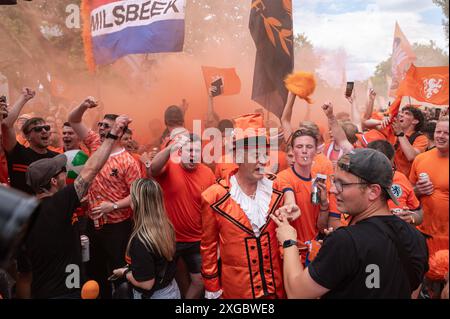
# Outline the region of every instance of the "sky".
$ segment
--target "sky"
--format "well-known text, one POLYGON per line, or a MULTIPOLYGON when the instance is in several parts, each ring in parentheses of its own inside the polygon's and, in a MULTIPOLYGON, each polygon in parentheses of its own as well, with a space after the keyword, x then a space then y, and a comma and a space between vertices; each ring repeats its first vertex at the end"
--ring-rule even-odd
MULTIPOLYGON (((389 57, 392 51, 392 45, 395 22, 397 21, 410 43, 428 43, 431 39, 448 53, 448 46, 442 25, 443 14, 441 8, 433 4, 432 0, 310 0, 293 0, 294 12, 294 33, 304 33, 310 40, 316 49, 331 52, 336 52, 341 56, 345 56, 347 77, 348 80, 365 80, 374 73, 376 65, 389 57)), ((336 67, 332 57, 325 59, 325 68, 331 68, 336 67)))

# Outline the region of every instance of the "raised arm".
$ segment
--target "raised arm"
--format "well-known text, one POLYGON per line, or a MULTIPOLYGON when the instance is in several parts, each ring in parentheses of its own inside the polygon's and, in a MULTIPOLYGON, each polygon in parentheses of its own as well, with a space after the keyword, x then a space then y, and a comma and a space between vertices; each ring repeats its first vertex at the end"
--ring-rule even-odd
POLYGON ((327 117, 329 127, 332 132, 335 142, 340 146, 342 150, 346 153, 354 149, 353 145, 349 142, 345 133, 343 129, 339 124, 334 114, 333 110, 333 106, 330 102, 323 105, 322 108, 324 112, 327 117))
POLYGON ((216 127, 218 124, 219 120, 219 116, 215 113, 214 106, 214 99, 213 92, 214 94, 217 90, 216 86, 211 86, 208 91, 208 105, 206 123, 206 127, 216 127))
POLYGON ((80 105, 71 111, 68 117, 68 120, 74 130, 81 140, 84 140, 88 135, 89 130, 86 125, 82 123, 82 119, 84 114, 87 110, 87 109, 96 107, 99 103, 92 97, 87 97, 80 105))
POLYGON ((295 102, 296 95, 292 93, 289 93, 288 100, 288 101, 284 109, 282 114, 281 121, 282 127, 284 131, 284 138, 287 144, 293 132, 293 130, 291 124, 292 115, 294 102, 295 102))
POLYGON ((372 89, 370 89, 369 92, 369 96, 367 101, 366 108, 361 121, 362 128, 363 130, 366 129, 365 122, 371 118, 373 112, 374 104, 376 96, 376 92, 372 89))
POLYGON ((2 139, 2 143, 5 151, 10 152, 15 147, 17 143, 16 136, 16 132, 14 126, 14 124, 16 121, 25 104, 35 96, 35 92, 28 88, 24 88, 18 100, 8 111, 8 117, 3 120, 2 127, 3 134, 2 139))
MULTIPOLYGON (((80 200, 85 196, 90 185, 96 176, 108 159, 111 151, 116 140, 112 138, 106 138, 98 150, 93 153, 84 166, 80 174, 76 179, 74 183, 74 186, 80 200)), ((123 135, 123 131, 126 126, 131 122, 126 116, 119 116, 116 120, 111 132, 112 135, 116 135, 119 139, 123 135)))
POLYGON ((153 176, 157 176, 161 175, 164 171, 166 165, 172 153, 176 152, 182 148, 189 141, 189 137, 181 134, 176 136, 173 143, 169 145, 158 153, 156 155, 151 163, 149 171, 146 172, 149 173, 153 176))
POLYGON ((34 97, 36 93, 30 89, 28 88, 24 88, 21 93, 21 94, 19 98, 13 106, 9 109, 9 113, 7 118, 4 121, 4 125, 8 126, 9 127, 13 127, 21 112, 26 103, 34 97))

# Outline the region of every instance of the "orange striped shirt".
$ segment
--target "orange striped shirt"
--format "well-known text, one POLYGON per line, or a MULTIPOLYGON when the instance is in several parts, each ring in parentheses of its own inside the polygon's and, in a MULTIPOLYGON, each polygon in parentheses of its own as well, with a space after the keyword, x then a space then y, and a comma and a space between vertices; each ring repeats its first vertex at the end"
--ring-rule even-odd
MULTIPOLYGON (((124 149, 114 153, 112 153, 100 172, 97 175, 89 189, 88 194, 88 212, 90 213, 94 207, 98 206, 102 202, 116 202, 130 195, 130 188, 133 181, 142 177, 141 171, 135 159, 124 149)), ((123 208, 111 212, 103 216, 99 220, 100 226, 105 223, 110 224, 122 222, 132 216, 132 212, 131 208, 123 208)), ((97 149, 101 145, 100 138, 97 133, 90 131, 87 138, 84 141, 85 145, 90 149, 91 153, 97 149)))

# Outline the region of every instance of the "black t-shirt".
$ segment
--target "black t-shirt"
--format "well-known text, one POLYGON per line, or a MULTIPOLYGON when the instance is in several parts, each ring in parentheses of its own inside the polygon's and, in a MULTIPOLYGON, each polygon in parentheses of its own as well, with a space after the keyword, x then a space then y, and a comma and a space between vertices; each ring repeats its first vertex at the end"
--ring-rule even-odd
POLYGON ((163 288, 170 284, 175 277, 176 267, 175 259, 169 262, 167 261, 165 257, 159 255, 158 253, 148 249, 137 237, 134 237, 131 242, 129 251, 129 255, 131 260, 131 264, 130 268, 135 279, 139 282, 147 281, 155 278, 155 283, 153 287, 150 291, 146 291, 137 287, 133 287, 138 291, 150 295, 155 291, 163 288))
POLYGON ((35 194, 32 190, 26 183, 25 173, 26 173, 28 166, 32 163, 41 159, 54 157, 58 155, 58 153, 49 150, 44 154, 37 153, 30 148, 24 146, 17 142, 15 147, 9 152, 6 152, 6 155, 10 180, 10 186, 25 192, 29 194, 35 194))
POLYGON ((25 253, 31 265, 33 279, 31 289, 31 294, 33 298, 52 298, 75 292, 76 290, 67 288, 66 283, 68 276, 74 273, 72 269, 66 273, 67 265, 76 265, 80 267, 82 263, 81 258, 81 247, 79 230, 73 217, 73 213, 80 205, 78 196, 72 183, 53 195, 53 196, 42 199, 41 203, 30 225, 30 229, 25 241, 25 253))
POLYGON ((324 240, 324 244, 317 256, 308 267, 310 275, 316 283, 330 290, 323 298, 333 298, 337 299, 348 298, 410 298, 411 294, 420 284, 428 268, 428 251, 424 237, 413 227, 395 216, 378 216, 363 220, 352 226, 339 228, 324 240), (407 258, 408 272, 403 264, 396 245, 388 236, 386 232, 378 227, 372 219, 377 219, 392 229, 407 258), (379 272, 379 288, 375 278, 379 272))

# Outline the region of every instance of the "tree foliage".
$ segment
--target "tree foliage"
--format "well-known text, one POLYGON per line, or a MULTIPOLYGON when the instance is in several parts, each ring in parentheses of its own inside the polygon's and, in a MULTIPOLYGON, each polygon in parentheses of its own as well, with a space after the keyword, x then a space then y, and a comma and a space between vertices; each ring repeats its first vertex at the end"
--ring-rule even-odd
POLYGON ((447 40, 449 40, 449 0, 433 0, 433 4, 434 3, 441 8, 445 17, 442 21, 444 28, 444 30, 447 40))

